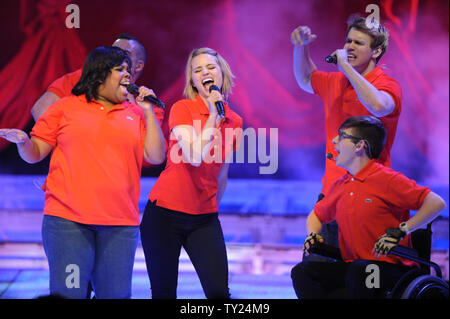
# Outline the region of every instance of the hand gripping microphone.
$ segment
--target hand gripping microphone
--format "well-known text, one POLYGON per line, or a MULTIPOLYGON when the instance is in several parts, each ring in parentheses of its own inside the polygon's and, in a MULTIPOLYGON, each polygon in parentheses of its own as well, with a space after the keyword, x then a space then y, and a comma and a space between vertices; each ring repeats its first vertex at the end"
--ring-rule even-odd
MULTIPOLYGON (((165 108, 165 104, 154 96, 148 95, 149 96, 145 96, 144 99, 145 100, 163 109, 165 108)), ((126 88, 129 93, 135 95, 139 95, 139 88, 137 85, 130 83, 126 85, 126 88)))
MULTIPOLYGON (((221 118, 224 118, 225 114, 224 106, 222 101, 217 101, 215 103, 218 113, 221 118)), ((211 85, 209 89, 210 94, 213 90, 219 91, 217 92, 221 93, 221 91, 219 87, 215 85, 211 85)))

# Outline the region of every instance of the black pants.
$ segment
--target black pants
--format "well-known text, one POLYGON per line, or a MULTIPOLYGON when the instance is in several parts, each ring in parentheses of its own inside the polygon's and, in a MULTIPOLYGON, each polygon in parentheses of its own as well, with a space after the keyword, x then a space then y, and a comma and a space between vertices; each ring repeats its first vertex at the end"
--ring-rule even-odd
POLYGON ((360 299, 366 299, 385 298, 387 290, 392 289, 401 276, 412 268, 386 262, 367 260, 357 260, 349 263, 341 262, 306 261, 298 264, 292 269, 291 273, 294 289, 298 298, 315 299, 341 298, 360 299), (379 270, 379 286, 374 286, 375 280, 373 280, 375 273, 371 267, 366 267, 369 265, 377 265, 379 270))
POLYGON ((228 264, 224 237, 217 213, 194 215, 178 212, 160 207, 149 201, 146 206, 140 227, 142 244, 152 291, 152 299, 176 299, 179 259, 181 247, 185 249, 198 275, 205 294, 208 299, 225 299, 230 297, 228 285, 228 264))

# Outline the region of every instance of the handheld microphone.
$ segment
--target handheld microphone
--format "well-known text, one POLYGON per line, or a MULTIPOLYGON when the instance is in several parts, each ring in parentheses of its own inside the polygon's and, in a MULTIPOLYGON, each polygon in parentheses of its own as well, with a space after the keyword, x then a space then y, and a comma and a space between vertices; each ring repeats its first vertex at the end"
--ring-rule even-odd
MULTIPOLYGON (((149 96, 145 96, 144 99, 145 100, 163 109, 165 108, 165 104, 154 96, 148 95, 149 96)), ((126 85, 126 88, 129 93, 135 95, 139 95, 139 88, 137 85, 130 83, 126 85)))
POLYGON ((328 63, 332 63, 337 64, 337 59, 336 55, 334 55, 330 56, 332 55, 328 56, 325 59, 325 61, 328 63))
POLYGON ((333 156, 334 157, 332 153, 327 153, 326 156, 327 159, 332 160, 333 160, 333 156))
MULTIPOLYGON (((224 118, 225 114, 225 111, 224 106, 222 101, 217 101, 215 103, 218 113, 221 118, 224 118)), ((210 94, 212 91, 213 90, 218 91, 220 94, 221 92, 221 91, 219 87, 215 85, 211 85, 209 89, 210 94)))

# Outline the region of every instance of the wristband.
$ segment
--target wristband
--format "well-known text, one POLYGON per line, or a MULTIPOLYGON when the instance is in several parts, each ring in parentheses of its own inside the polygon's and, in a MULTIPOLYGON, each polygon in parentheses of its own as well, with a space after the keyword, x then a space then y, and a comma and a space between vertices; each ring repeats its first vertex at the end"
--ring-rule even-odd
POLYGON ((406 222, 403 222, 399 224, 399 228, 407 235, 411 232, 410 231, 408 227, 406 222))
POLYGON ((386 228, 386 233, 389 237, 393 237, 394 238, 399 242, 403 239, 406 234, 404 231, 399 228, 388 228, 387 230, 386 228))

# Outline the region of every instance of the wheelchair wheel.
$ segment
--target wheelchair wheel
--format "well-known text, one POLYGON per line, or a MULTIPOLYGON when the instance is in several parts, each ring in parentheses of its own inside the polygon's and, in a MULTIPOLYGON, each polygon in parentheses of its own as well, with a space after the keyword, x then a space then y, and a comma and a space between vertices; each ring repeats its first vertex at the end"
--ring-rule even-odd
POLYGON ((449 296, 449 287, 447 283, 442 279, 438 277, 430 275, 424 275, 416 278, 409 284, 403 293, 401 299, 447 299, 449 296))

